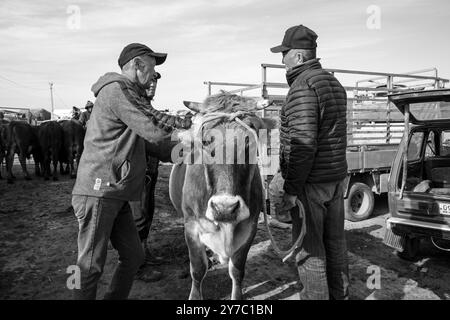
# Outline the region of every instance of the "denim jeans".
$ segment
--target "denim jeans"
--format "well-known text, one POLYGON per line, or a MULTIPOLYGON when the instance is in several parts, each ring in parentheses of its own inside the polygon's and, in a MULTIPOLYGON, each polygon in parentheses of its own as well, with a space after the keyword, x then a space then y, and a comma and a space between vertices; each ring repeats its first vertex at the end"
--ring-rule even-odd
POLYGON ((158 171, 159 159, 152 157, 148 157, 147 164, 147 168, 145 182, 143 191, 141 196, 141 200, 135 201, 130 201, 129 203, 140 238, 142 242, 148 241, 147 240, 149 232, 153 219, 155 208, 155 191, 158 175, 158 171))
MULTIPOLYGON (((344 181, 326 183, 306 184, 298 196, 305 209, 306 225, 306 234, 302 245, 296 256, 299 278, 303 286, 300 296, 301 300, 344 299, 348 299, 348 269, 347 252, 344 228, 344 181)), ((293 242, 298 236, 301 224, 298 215, 298 208, 290 212, 293 220, 293 242)))
POLYGON ((106 259, 109 239, 119 254, 119 261, 104 299, 126 299, 131 289, 135 275, 144 258, 144 254, 128 202, 120 200, 73 195, 72 200, 72 205, 79 224, 78 245, 78 255, 77 264, 81 272, 81 288, 74 291, 74 299, 96 299, 97 285, 102 274, 106 259))

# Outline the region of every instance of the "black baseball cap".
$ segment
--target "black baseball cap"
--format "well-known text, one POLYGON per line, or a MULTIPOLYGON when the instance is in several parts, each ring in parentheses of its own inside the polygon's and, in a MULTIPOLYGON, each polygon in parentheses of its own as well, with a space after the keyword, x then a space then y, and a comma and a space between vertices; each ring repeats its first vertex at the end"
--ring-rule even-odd
POLYGON ((287 51, 291 49, 313 49, 317 47, 316 39, 318 37, 316 33, 310 29, 302 25, 297 26, 293 26, 286 30, 283 40, 281 45, 271 48, 271 52, 276 53, 287 51))
POLYGON ((132 43, 124 47, 118 59, 118 63, 121 68, 132 59, 138 56, 144 55, 148 55, 154 57, 156 61, 156 65, 160 65, 160 64, 164 63, 167 57, 167 53, 159 53, 152 50, 147 46, 143 44, 137 43, 132 43))

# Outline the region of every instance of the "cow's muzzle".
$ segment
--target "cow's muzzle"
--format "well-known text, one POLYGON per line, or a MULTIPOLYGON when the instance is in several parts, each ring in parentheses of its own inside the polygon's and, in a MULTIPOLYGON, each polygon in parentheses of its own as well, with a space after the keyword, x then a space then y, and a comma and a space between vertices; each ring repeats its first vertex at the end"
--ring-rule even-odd
POLYGON ((211 197, 208 203, 208 208, 206 213, 206 217, 212 221, 221 222, 238 222, 248 217, 248 213, 246 209, 246 206, 241 196, 225 195, 216 195, 211 197))

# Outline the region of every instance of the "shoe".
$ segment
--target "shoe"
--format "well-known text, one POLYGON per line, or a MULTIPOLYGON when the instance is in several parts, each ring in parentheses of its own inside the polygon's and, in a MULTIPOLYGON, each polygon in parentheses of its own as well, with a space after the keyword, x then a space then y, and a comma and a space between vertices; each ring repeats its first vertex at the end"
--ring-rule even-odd
POLYGON ((280 222, 285 223, 292 223, 292 219, 289 211, 286 211, 282 212, 277 212, 274 218, 280 222))
POLYGON ((165 260, 163 257, 153 255, 148 251, 146 251, 145 260, 144 259, 144 264, 150 266, 155 266, 164 264, 165 260))
POLYGON ((136 279, 147 282, 155 282, 161 280, 163 276, 163 273, 155 270, 146 270, 145 268, 141 268, 138 272, 135 278, 136 279))
POLYGON ((274 218, 270 217, 268 217, 268 219, 269 225, 278 228, 283 229, 287 229, 291 228, 291 224, 283 222, 280 221, 274 218))

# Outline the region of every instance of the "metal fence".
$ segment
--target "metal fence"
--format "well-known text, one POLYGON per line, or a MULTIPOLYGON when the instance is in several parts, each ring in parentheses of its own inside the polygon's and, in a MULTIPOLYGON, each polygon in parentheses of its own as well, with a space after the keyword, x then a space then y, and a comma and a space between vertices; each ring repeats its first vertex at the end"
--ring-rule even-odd
MULTIPOLYGON (((437 68, 421 70, 404 73, 390 73, 354 70, 336 69, 324 69, 337 77, 344 75, 359 79, 350 84, 342 82, 348 96, 347 113, 347 122, 348 126, 347 137, 349 146, 380 144, 398 144, 401 138, 404 126, 402 114, 387 99, 388 94, 406 91, 444 88, 450 80, 439 77, 437 68)), ((270 64, 261 64, 262 80, 260 84, 221 82, 214 82, 210 81, 204 82, 208 89, 208 95, 213 94, 213 88, 234 88, 228 92, 258 98, 270 99, 274 104, 262 112, 263 117, 278 117, 289 87, 286 83, 268 81, 270 70, 286 68, 282 65, 270 64)))

